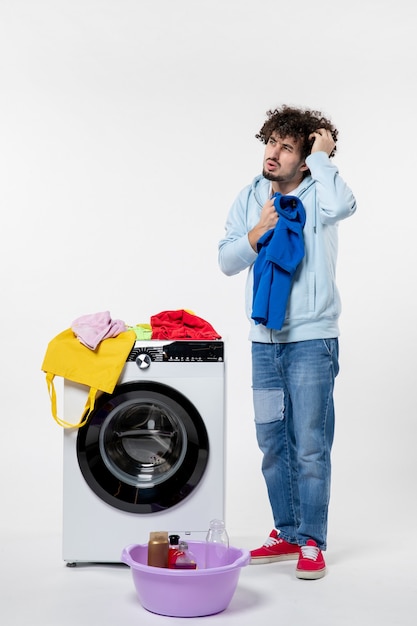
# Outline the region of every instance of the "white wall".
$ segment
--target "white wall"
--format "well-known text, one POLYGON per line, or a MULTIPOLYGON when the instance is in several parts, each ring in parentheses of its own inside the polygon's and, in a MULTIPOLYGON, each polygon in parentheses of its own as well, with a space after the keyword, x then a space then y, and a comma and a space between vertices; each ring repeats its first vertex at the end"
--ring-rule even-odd
POLYGON ((40 368, 48 341, 80 315, 105 310, 131 324, 148 321, 152 314, 167 309, 190 308, 210 322, 227 340, 228 384, 228 426, 227 521, 232 534, 265 535, 272 525, 252 422, 248 325, 243 313, 244 275, 227 279, 217 268, 217 248, 229 206, 240 189, 260 171, 263 147, 255 138, 268 108, 285 103, 318 108, 331 117, 341 132, 336 163, 358 198, 358 214, 340 227, 339 285, 345 305, 341 323, 341 371, 337 387, 337 420, 330 533, 404 533, 416 522, 415 385, 416 307, 414 294, 416 260, 414 191, 416 93, 414 87, 416 5, 406 0, 325 0, 290 2, 255 0, 0 0, 0 169, 2 322, 0 328, 2 397, 0 452, 2 505, 1 530, 59 530, 61 522, 61 430, 52 420, 44 377, 40 368))

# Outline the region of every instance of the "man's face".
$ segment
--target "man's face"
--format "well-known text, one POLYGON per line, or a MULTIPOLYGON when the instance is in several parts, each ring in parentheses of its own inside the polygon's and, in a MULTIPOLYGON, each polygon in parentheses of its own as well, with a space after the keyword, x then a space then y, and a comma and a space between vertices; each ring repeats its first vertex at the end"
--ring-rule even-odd
POLYGON ((299 184, 303 177, 303 173, 308 169, 304 160, 301 156, 299 140, 291 137, 281 137, 275 132, 271 134, 265 149, 263 168, 263 176, 269 180, 281 183, 292 183, 299 184))

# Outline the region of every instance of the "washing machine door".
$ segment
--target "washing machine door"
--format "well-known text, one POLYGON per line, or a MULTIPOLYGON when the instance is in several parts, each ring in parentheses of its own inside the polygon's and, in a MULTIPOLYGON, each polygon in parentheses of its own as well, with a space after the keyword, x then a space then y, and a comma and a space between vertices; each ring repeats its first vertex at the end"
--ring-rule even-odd
POLYGON ((87 483, 100 498, 112 506, 125 511, 142 514, 153 513, 171 508, 189 496, 203 477, 207 465, 209 450, 208 435, 202 418, 193 404, 183 395, 171 387, 153 382, 136 382, 117 386, 111 395, 104 394, 99 400, 86 425, 80 429, 77 438, 77 453, 79 466, 87 483))

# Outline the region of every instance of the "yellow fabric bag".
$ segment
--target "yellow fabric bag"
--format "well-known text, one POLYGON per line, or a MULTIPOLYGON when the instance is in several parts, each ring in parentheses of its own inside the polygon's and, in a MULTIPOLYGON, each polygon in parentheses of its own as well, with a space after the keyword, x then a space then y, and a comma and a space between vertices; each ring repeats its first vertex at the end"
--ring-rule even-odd
POLYGON ((129 354, 136 340, 136 333, 132 330, 127 330, 114 337, 102 340, 99 345, 94 351, 81 344, 71 328, 62 332, 49 342, 41 369, 46 373, 46 380, 51 403, 52 416, 59 425, 65 428, 79 428, 87 422, 89 413, 93 410, 98 390, 111 394, 114 390, 129 354), (91 388, 82 415, 78 424, 72 424, 61 419, 57 414, 57 402, 54 381, 55 375, 91 388))

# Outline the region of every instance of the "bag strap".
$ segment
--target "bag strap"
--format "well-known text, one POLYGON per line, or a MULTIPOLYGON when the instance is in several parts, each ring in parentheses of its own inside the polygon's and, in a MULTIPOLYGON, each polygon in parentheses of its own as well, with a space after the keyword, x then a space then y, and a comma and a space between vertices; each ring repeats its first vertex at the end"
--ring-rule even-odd
POLYGON ((84 410, 80 419, 79 423, 75 424, 66 421, 59 417, 57 413, 57 405, 56 392, 54 384, 54 379, 55 375, 49 372, 46 375, 46 380, 51 403, 51 409, 52 415, 57 424, 64 428, 79 428, 85 425, 88 420, 88 416, 94 407, 96 396, 98 390, 90 387, 90 390, 84 408, 84 410))

